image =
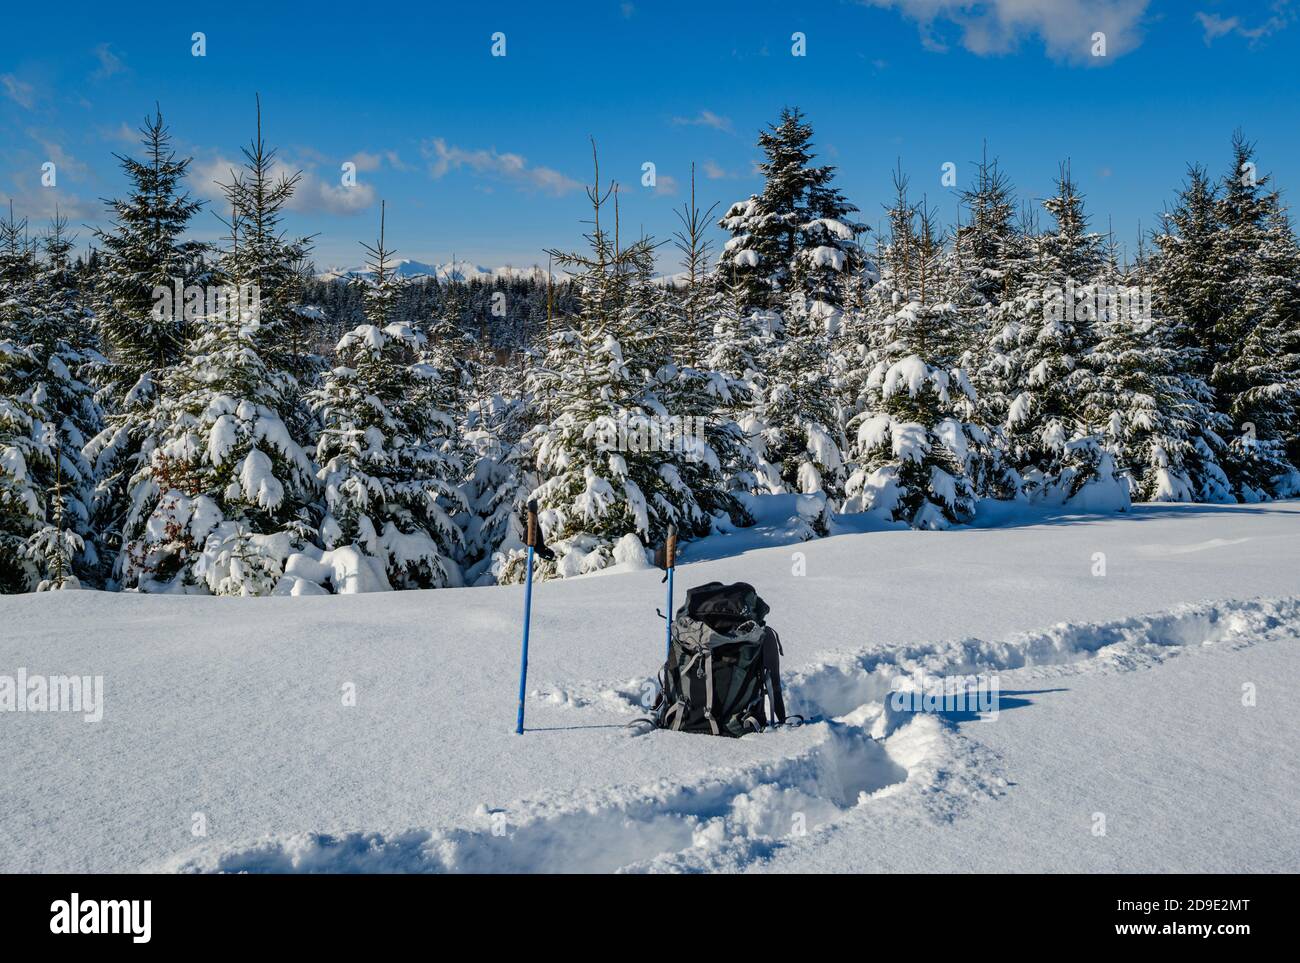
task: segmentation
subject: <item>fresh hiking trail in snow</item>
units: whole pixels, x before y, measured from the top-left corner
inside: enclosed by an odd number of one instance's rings
[[[1300,502],[1250,506],[1138,506],[1127,517],[985,516],[981,526],[944,532],[877,531],[790,545],[772,527],[693,544],[676,576],[680,590],[710,580],[751,582],[768,602],[785,647],[783,674],[789,708],[810,718],[806,726],[732,740],[625,728],[663,655],[662,588],[654,570],[545,583],[535,587],[527,734],[513,731],[522,586],[352,596],[245,600],[75,593],[0,598],[0,671],[104,675],[104,721],[90,725],[73,713],[0,713],[0,871],[971,871],[975,870],[1294,871],[1300,868],[1299,761],[1300,720],[1290,703],[1300,684]],[[993,673],[1002,687],[998,717],[899,713],[886,705],[891,677]],[[343,705],[344,684],[355,685],[356,706]],[[1244,684],[1255,686],[1256,705],[1243,706]],[[208,835],[191,834],[200,812]],[[797,551],[807,574],[791,575]]]

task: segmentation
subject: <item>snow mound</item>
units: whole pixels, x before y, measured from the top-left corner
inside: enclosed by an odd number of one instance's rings
[[[331,587],[336,594],[354,594],[392,590],[382,560],[366,554],[357,545],[346,545],[327,552],[309,545],[303,552],[293,554],[286,560],[284,576],[278,582],[273,594],[279,596],[291,596],[329,594],[326,587]]]

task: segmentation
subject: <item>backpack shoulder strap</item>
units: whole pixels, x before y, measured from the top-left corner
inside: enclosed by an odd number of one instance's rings
[[[784,724],[786,720],[786,713],[781,686],[779,660],[781,652],[779,637],[774,629],[767,627],[763,644],[763,670],[766,675],[774,720],[776,724]]]

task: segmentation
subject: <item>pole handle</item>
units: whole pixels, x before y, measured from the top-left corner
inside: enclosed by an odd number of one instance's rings
[[[665,567],[670,570],[675,567],[675,558],[677,547],[677,531],[675,525],[670,525],[668,528],[665,545]]]
[[[537,516],[538,508],[536,500],[530,500],[527,504],[527,518],[526,547],[535,548],[537,543],[538,517]]]

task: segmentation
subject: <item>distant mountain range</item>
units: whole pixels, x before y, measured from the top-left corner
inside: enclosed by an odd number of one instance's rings
[[[466,261],[455,261],[442,264],[432,264],[410,259],[398,259],[390,264],[390,271],[402,279],[415,280],[434,277],[441,282],[454,281],[465,282],[476,278],[482,281],[490,281],[498,279],[529,278],[544,282],[546,278],[546,269],[536,265],[529,267],[502,266],[494,269]],[[345,280],[360,278],[371,279],[374,273],[372,267],[368,265],[346,268],[332,268],[316,275],[317,279],[322,281]],[[687,276],[683,273],[658,276],[654,279],[660,284],[685,284]],[[571,277],[568,273],[557,269],[552,272],[557,284]]]
[[[409,259],[398,259],[390,265],[392,272],[399,277],[409,279],[435,278],[440,281],[468,281],[476,278],[485,281],[515,278],[532,278],[545,281],[546,270],[536,265],[526,268],[503,266],[494,269],[466,261],[455,261],[442,264],[432,264]],[[324,281],[374,277],[371,265],[346,268],[332,268],[317,275],[318,279]],[[557,282],[565,277],[565,273],[556,271],[555,276]]]

